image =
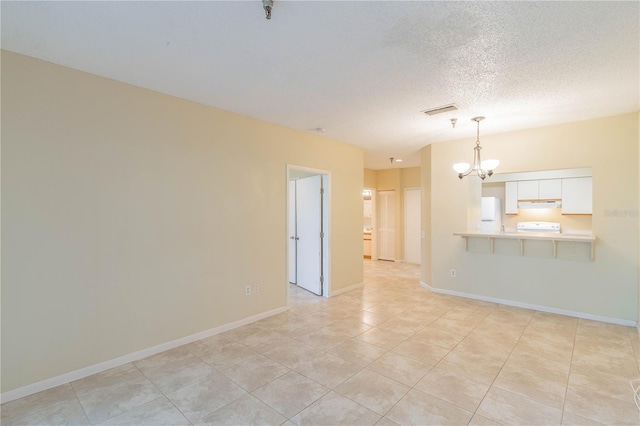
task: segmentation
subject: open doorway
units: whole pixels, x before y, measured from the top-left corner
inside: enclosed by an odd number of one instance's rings
[[[329,229],[330,175],[327,171],[298,166],[287,165],[287,274],[289,283],[319,296],[329,297],[329,270],[328,251],[330,234]]]
[[[375,188],[363,188],[363,253],[365,259],[377,259],[377,241],[376,218],[376,192]]]

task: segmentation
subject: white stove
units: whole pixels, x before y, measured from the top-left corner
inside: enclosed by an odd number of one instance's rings
[[[560,233],[560,224],[552,222],[517,222],[517,232],[528,232],[551,233]]]

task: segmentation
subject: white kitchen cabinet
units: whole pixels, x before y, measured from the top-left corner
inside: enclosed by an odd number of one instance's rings
[[[542,200],[559,199],[563,198],[562,197],[562,179],[547,179],[543,180],[539,180],[538,198]]]
[[[592,214],[592,205],[593,201],[592,190],[592,177],[581,177],[579,178],[566,178],[562,179],[562,214]]]
[[[517,181],[517,195],[518,200],[538,200],[539,185],[538,180],[533,180],[529,181]]]
[[[518,200],[538,200],[561,199],[562,195],[562,179],[545,179],[543,180],[538,180],[518,181],[517,196]]]
[[[518,182],[515,181],[511,182],[505,182],[505,214],[518,214],[518,207],[517,203],[518,199]]]

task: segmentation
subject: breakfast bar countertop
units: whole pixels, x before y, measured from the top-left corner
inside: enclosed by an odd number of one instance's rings
[[[476,231],[465,231],[461,232],[454,232],[454,235],[463,237],[490,238],[519,239],[551,240],[556,241],[590,242],[594,242],[597,238],[592,234],[579,234],[557,233],[522,232],[496,231],[498,232]]]
[[[462,237],[465,241],[465,251],[469,249],[468,238],[488,238],[491,244],[491,252],[494,253],[494,243],[495,239],[507,239],[518,240],[520,243],[520,254],[524,256],[524,242],[527,240],[543,240],[550,241],[553,245],[553,256],[557,258],[557,242],[574,242],[591,244],[591,260],[593,261],[595,257],[595,245],[596,237],[591,234],[544,233],[536,232],[519,232],[499,231],[495,232],[479,231],[466,231],[464,232],[454,232],[453,235]]]

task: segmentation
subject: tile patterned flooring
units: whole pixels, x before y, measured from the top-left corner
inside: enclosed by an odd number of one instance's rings
[[[428,424],[479,425],[640,425],[640,414],[633,401],[629,380],[640,377],[640,341],[636,329],[431,293],[419,286],[419,268],[413,265],[366,260],[364,287],[327,300],[290,285],[290,309],[285,313],[24,398],[4,404],[1,408],[1,425],[88,424],[115,425],[237,425],[254,424],[277,425],[424,425]]]

